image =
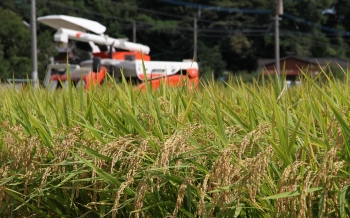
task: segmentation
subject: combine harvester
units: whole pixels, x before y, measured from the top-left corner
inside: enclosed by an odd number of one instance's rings
[[[104,34],[106,27],[97,22],[81,18],[62,15],[51,15],[49,16],[39,17],[37,21],[58,30],[53,37],[59,49],[59,54],[48,67],[44,82],[44,86],[52,90],[67,85],[69,79],[74,86],[90,89],[92,85],[99,85],[104,81],[108,73],[117,80],[122,78],[122,73],[127,80],[137,84],[139,89],[145,89],[146,76],[149,83],[154,90],[158,88],[163,81],[168,85],[183,86],[187,80],[187,84],[190,88],[197,87],[199,82],[198,63],[191,61],[174,62],[166,61],[151,61],[150,50],[148,46],[137,43],[130,42],[125,39],[120,39],[112,38]],[[85,42],[89,44],[93,55],[83,60],[73,55],[70,59],[66,58],[70,51],[69,40]],[[107,51],[101,51],[97,44],[106,47]],[[67,59],[70,72],[70,78],[68,78],[67,67]],[[145,70],[145,75],[144,73],[142,61],[144,62]],[[59,60],[59,56],[64,57]]]

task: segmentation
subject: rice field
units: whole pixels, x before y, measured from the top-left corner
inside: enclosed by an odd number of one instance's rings
[[[162,86],[159,90],[138,91],[124,81],[121,85],[112,81],[88,91],[71,87],[53,92],[44,89],[34,90],[30,87],[20,90],[10,88],[0,93],[0,217],[194,217],[349,217],[350,211],[349,175],[350,151],[350,80],[345,72],[345,81],[337,81],[322,73],[315,77],[304,76],[300,86],[285,89],[273,79],[263,78],[253,83],[246,83],[233,79],[226,84],[219,84],[212,81],[203,82],[197,90],[190,90],[186,88]]]

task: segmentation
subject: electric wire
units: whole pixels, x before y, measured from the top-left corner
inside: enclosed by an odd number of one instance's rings
[[[266,9],[245,9],[229,8],[217,6],[213,6],[200,4],[184,2],[185,1],[171,0],[159,0],[157,1],[178,5],[184,6],[201,9],[209,10],[213,10],[226,12],[233,13],[240,13],[259,14],[268,14],[272,12],[272,10]]]
[[[244,13],[261,14],[265,14],[272,13],[272,10],[260,10],[240,9],[235,9],[223,7],[204,5],[174,0],[159,0],[157,1],[165,2],[171,4],[178,5],[195,8],[203,8],[209,10],[213,10],[232,13],[234,12],[237,13]],[[282,16],[290,19],[299,23],[302,23],[308,26],[311,26],[320,29],[324,31],[329,31],[339,35],[346,36],[350,36],[350,32],[346,31],[343,31],[332,28],[327,27],[317,24],[314,23],[295,16],[288,13],[283,13],[283,15]]]
[[[198,37],[215,38],[220,38],[226,35],[222,35],[202,34],[205,33],[212,33],[231,34],[237,32],[243,32],[245,36],[252,37],[257,37],[266,36],[267,33],[273,35],[273,31],[263,30],[244,30],[240,29],[208,28],[198,28]],[[116,16],[110,15],[101,15],[100,13],[94,12],[90,10],[84,9],[79,9],[63,4],[48,0],[38,0],[43,1],[48,3],[54,5],[69,9],[94,15],[105,18],[109,18],[125,22],[130,23],[135,20],[131,19],[121,18]],[[320,25],[315,24],[311,22],[306,21],[300,18],[287,14],[287,17],[291,18],[297,22],[304,23],[311,26],[316,27],[320,29],[329,31],[333,31],[333,32],[323,33],[327,36],[340,36],[338,35],[348,36],[350,32],[342,31],[334,32],[333,28],[326,28]],[[142,24],[137,28],[142,28],[142,25],[150,25],[154,27],[162,28],[175,29],[174,34],[181,33],[186,35],[190,35],[178,30],[189,31],[193,32],[193,28],[190,28],[167,25],[168,24],[156,24],[147,22],[137,21],[138,24]],[[311,36],[315,37],[315,34],[307,33],[298,31],[298,32],[282,29],[280,30],[281,35],[298,35]],[[320,46],[325,47],[329,46],[330,47],[349,50],[348,48],[344,48],[344,46],[339,46],[332,44],[322,43],[315,41],[311,42],[315,44],[319,43]],[[216,10],[223,11],[229,11],[227,10],[223,10],[223,8],[216,8]],[[159,0],[165,2],[175,2],[170,0]],[[173,53],[171,51],[165,50],[163,48],[163,52]],[[187,6],[185,2],[181,2],[182,5]],[[190,51],[189,50],[185,51],[178,51],[184,53]],[[154,47],[157,46],[149,41]],[[139,10],[144,10],[143,7]],[[110,3],[116,3],[115,1]],[[177,54],[174,51],[173,54]],[[156,49],[160,49],[159,47]]]
[[[175,26],[166,24],[162,24],[152,23],[140,21],[136,21],[137,24],[146,25],[150,25],[148,26],[166,29],[174,29],[193,32],[193,28],[191,27],[187,27]],[[117,20],[124,21],[128,23],[130,23],[135,20],[123,18],[111,15],[102,15],[98,13],[85,9],[79,9],[79,12],[82,12],[94,15],[105,18],[109,18]],[[200,28],[196,29],[200,32],[202,31],[205,32],[220,32],[228,34],[230,33],[240,31],[237,29],[231,29],[219,28],[215,27],[210,29],[208,28]],[[48,3],[52,4],[65,8],[73,10],[77,10],[76,8],[59,3],[47,0],[39,0],[41,1],[50,2]],[[253,30],[244,30],[241,32],[261,32],[261,30],[257,30],[251,29]]]
[[[159,50],[164,52],[164,53],[181,54],[188,53],[186,52],[192,51],[193,47],[192,45],[190,49],[175,51],[170,51],[167,49],[162,48],[153,43],[153,42],[146,37],[142,34],[137,34],[137,36],[139,36],[144,40],[148,42],[149,44],[150,45],[155,48]]]

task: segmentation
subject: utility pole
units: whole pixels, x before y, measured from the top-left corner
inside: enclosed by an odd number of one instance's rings
[[[198,17],[194,16],[194,61],[197,61],[197,18]]]
[[[133,42],[136,43],[136,23],[137,22],[133,21]]]
[[[279,47],[280,49],[279,38],[279,15],[282,15],[283,13],[283,0],[276,0],[276,5],[275,24],[275,63],[277,74],[280,84],[282,84],[281,81],[280,60],[280,52]]]
[[[37,57],[37,41],[36,36],[37,38],[36,27],[36,4],[35,0],[31,0],[31,22],[30,26],[31,30],[31,41],[32,59],[32,79],[33,85],[35,89],[38,87],[38,76]]]

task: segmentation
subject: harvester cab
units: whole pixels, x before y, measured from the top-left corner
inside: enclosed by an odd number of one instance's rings
[[[125,78],[130,79],[142,89],[145,87],[144,81],[146,80],[151,83],[153,88],[158,88],[163,81],[168,85],[183,85],[185,80],[189,81],[188,85],[192,86],[197,86],[199,82],[198,75],[198,66],[197,62],[189,61],[176,62],[170,61],[151,61],[150,50],[148,46],[138,43],[130,42],[126,39],[113,38],[105,35],[106,27],[97,22],[82,18],[63,15],[51,15],[49,16],[39,17],[37,21],[58,30],[54,36],[54,40],[60,53],[49,66],[44,81],[44,86],[53,90],[61,86],[66,86],[70,79],[73,85],[89,89],[93,84],[97,85],[103,82],[108,73],[116,79],[120,79],[123,73]],[[90,57],[83,59],[76,57],[70,44],[71,41],[77,41],[89,43],[91,49],[91,53]],[[106,46],[108,51],[101,51],[98,45]],[[70,77],[68,78],[67,68],[70,72]],[[142,61],[146,69],[144,73]],[[67,54],[70,55],[67,62]]]

